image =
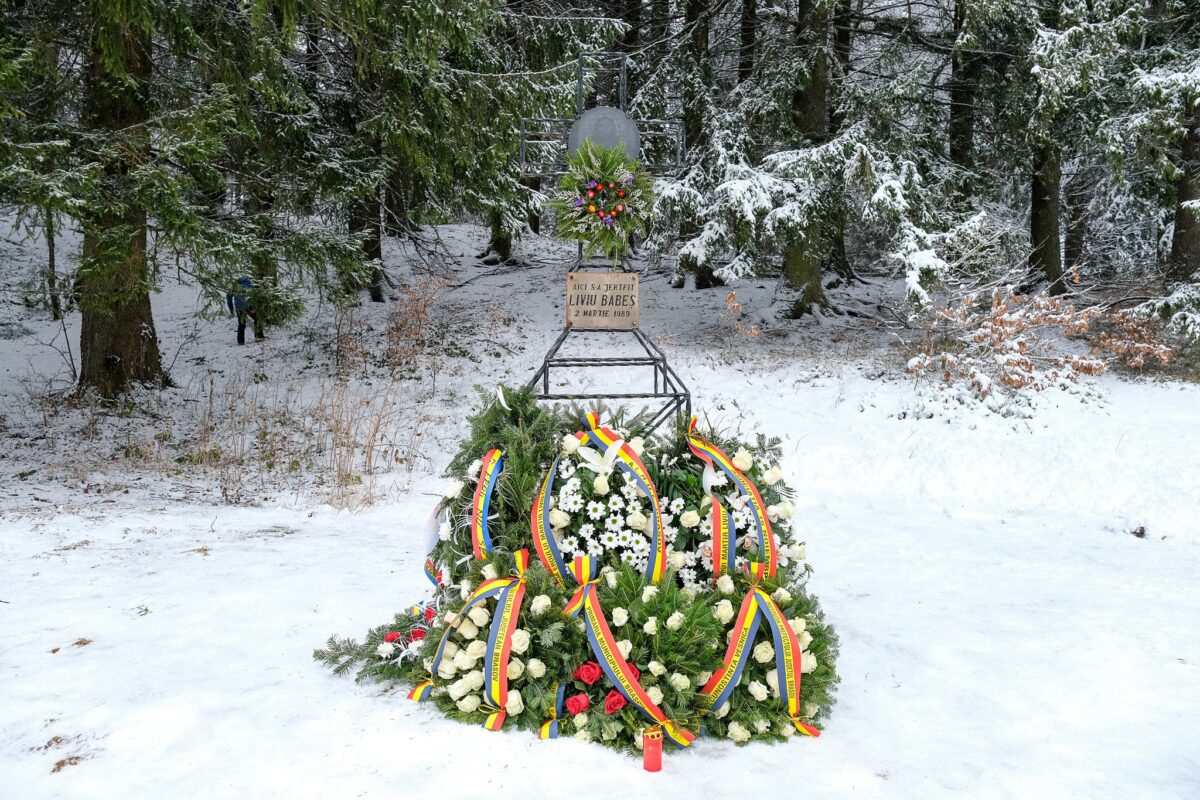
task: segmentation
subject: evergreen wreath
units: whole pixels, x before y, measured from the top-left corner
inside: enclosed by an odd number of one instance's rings
[[[648,172],[639,168],[638,162],[629,159],[622,146],[604,147],[585,139],[573,155],[567,157],[567,171],[558,184],[558,192],[551,205],[557,212],[557,236],[584,243],[584,257],[588,258],[597,252],[603,252],[616,264],[628,253],[631,238],[635,235],[644,237],[648,232],[648,221],[653,201],[652,178]]]
[[[625,432],[621,411],[608,418],[621,440],[637,451],[657,490],[669,557],[664,579],[650,584],[643,574],[647,551],[646,517],[652,503],[622,471],[606,469],[607,457],[574,433],[581,425],[571,416],[539,407],[530,390],[500,390],[470,422],[471,433],[450,465],[441,521],[425,570],[436,587],[432,598],[397,614],[393,620],[370,631],[362,642],[335,637],[313,655],[339,675],[357,671],[357,680],[397,681],[414,687],[413,699],[428,698],[450,718],[495,729],[503,725],[536,731],[544,738],[565,734],[637,755],[649,722],[605,672],[580,617],[565,613],[576,587],[565,584],[535,559],[521,572],[522,551],[532,550],[530,510],[537,496],[548,498],[554,539],[564,558],[585,552],[598,563],[593,592],[613,641],[645,693],[676,726],[736,742],[785,740],[801,729],[816,733],[832,706],[838,638],[805,586],[811,570],[793,524],[792,494],[775,462],[781,442],[760,436],[752,443],[739,443],[709,432],[705,438],[726,452],[741,473],[760,487],[761,499],[774,523],[779,566],[774,577],[756,576],[744,568],[762,557],[735,490],[689,452],[687,431],[642,439],[634,419]],[[503,611],[502,597],[469,603],[474,591],[519,573],[523,590],[504,663],[508,692],[504,708],[489,708],[485,663]],[[717,704],[701,690],[722,668],[728,642],[737,639],[739,605],[757,591],[777,613],[774,625],[764,622],[746,644],[744,664],[724,702]],[[504,451],[487,509],[491,549],[484,558],[473,558],[472,510],[494,450]],[[737,563],[714,581],[710,523],[713,499],[728,506]],[[793,663],[800,680],[798,708],[790,714],[773,644],[790,639],[803,653]],[[544,489],[551,464],[558,464],[553,491]],[[793,632],[781,641],[778,628]]]

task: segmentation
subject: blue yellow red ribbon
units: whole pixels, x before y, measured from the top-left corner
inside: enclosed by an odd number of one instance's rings
[[[560,458],[556,457],[544,477],[540,489],[535,495],[531,511],[530,522],[537,554],[541,562],[560,586],[566,586],[570,573],[555,542],[549,518],[550,514],[550,499]]]
[[[498,730],[504,721],[508,697],[508,680],[507,673],[511,651],[512,635],[516,629],[525,593],[524,575],[528,566],[528,550],[521,550],[514,554],[517,577],[507,579],[508,585],[497,595],[497,607],[491,621],[483,672],[485,677],[485,702],[497,711],[490,714],[484,726],[491,730]]]
[[[432,679],[427,679],[415,685],[413,689],[407,694],[407,699],[419,702],[425,699],[429,694],[432,688]]]
[[[721,707],[728,699],[748,660],[751,646],[762,622],[766,622],[772,636],[780,694],[793,724],[803,734],[816,737],[820,735],[820,730],[800,720],[801,701],[802,650],[794,632],[775,602],[762,588],[755,586],[745,596],[733,629],[735,633],[729,644],[722,666],[701,690],[714,710]]]
[[[767,577],[774,577],[777,571],[778,555],[773,533],[764,502],[759,491],[752,481],[733,465],[732,460],[721,450],[713,444],[693,434],[698,420],[694,417],[690,420],[688,441],[689,449],[710,467],[718,467],[729,476],[742,495],[747,497],[757,530],[760,556],[765,559]]]
[[[585,627],[591,648],[605,674],[626,700],[650,720],[662,726],[666,736],[678,747],[687,747],[695,738],[694,734],[670,721],[662,710],[653,702],[632,672],[628,663],[617,646],[599,603],[594,582],[589,582],[579,587],[563,612],[573,618],[583,611]]]
[[[655,486],[640,456],[626,443],[622,442],[617,457],[620,468],[651,501],[652,509],[650,520],[651,547],[644,576],[649,583],[658,584],[666,574],[667,564],[666,542],[662,532],[662,516],[660,500]],[[590,412],[584,419],[586,439],[603,452],[620,439],[610,428],[600,426],[598,413]]]
[[[488,517],[491,499],[503,465],[503,453],[498,449],[491,449],[483,456],[481,469],[471,506],[471,527],[473,552],[476,559],[482,559],[492,551]]]
[[[559,730],[559,717],[562,712],[562,708],[566,687],[566,683],[559,683],[555,692],[556,698],[554,703],[548,710],[549,719],[540,726],[538,737],[541,740],[558,738]]]
[[[432,558],[426,558],[424,566],[424,572],[428,580],[434,585],[435,589],[442,585],[442,572],[436,566]]]
[[[712,567],[714,584],[721,575],[729,573],[736,561],[735,548],[735,530],[732,515],[728,510],[724,508],[717,498],[713,495],[711,513],[712,541]]]

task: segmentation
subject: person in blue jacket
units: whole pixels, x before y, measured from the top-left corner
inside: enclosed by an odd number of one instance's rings
[[[237,342],[240,346],[245,344],[245,333],[248,317],[253,320],[255,339],[262,341],[265,337],[263,322],[257,311],[250,303],[249,296],[253,286],[252,281],[247,277],[237,278],[235,289],[227,293],[226,299],[228,308],[231,314],[237,317]]]

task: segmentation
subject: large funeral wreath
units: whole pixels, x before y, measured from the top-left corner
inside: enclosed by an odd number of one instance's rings
[[[505,725],[537,731],[543,739],[566,734],[631,752],[643,747],[643,731],[662,729],[668,742],[687,747],[698,732],[738,742],[783,740],[799,733],[816,736],[834,701],[836,636],[805,587],[809,573],[789,489],[778,466],[779,442],[759,436],[749,444],[690,429],[648,439],[606,425],[593,413],[581,422],[538,406],[529,391],[501,393],[471,420],[471,434],[453,460],[436,543],[424,567],[435,588],[432,598],[403,611],[358,642],[334,637],[314,656],[341,674],[357,669],[358,680],[398,681],[413,686],[410,698],[430,700],[452,718],[497,729]]]

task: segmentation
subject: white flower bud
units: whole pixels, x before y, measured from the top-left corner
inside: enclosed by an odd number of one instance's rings
[[[553,528],[564,528],[571,523],[571,516],[560,509],[556,508],[550,511],[549,516],[550,523]]]
[[[675,631],[680,629],[685,621],[686,617],[683,613],[678,611],[671,614],[666,621],[666,627],[670,630]]]
[[[472,659],[478,659],[484,657],[487,651],[487,643],[480,639],[477,639],[470,642],[466,648],[465,655]]]
[[[611,618],[614,625],[620,627],[628,623],[628,611],[622,607],[615,607],[611,614]]]
[[[689,509],[680,514],[680,524],[685,527],[690,528],[696,528],[700,523],[700,516],[696,511]]]
[[[632,649],[632,645],[631,641],[626,639],[627,640],[621,640],[616,643],[622,657],[628,659],[630,653]]]
[[[382,658],[389,658],[395,653],[395,644],[388,642],[380,642],[376,651],[378,656]]]
[[[573,454],[579,450],[581,443],[577,437],[571,434],[567,434],[562,437],[561,444],[561,449],[564,454],[569,455]]]
[[[513,632],[511,642],[511,652],[518,654],[522,654],[526,652],[530,646],[531,640],[530,634],[525,629],[518,629]]]
[[[654,585],[648,585],[644,587],[641,598],[643,603],[647,603],[658,594],[659,590],[658,586]]]
[[[538,659],[532,658],[527,662],[525,669],[529,676],[535,679],[541,678],[546,673],[546,665]]]
[[[643,453],[646,446],[642,437],[635,437],[627,442],[631,449],[640,457]]]
[[[490,619],[490,614],[487,609],[480,605],[476,605],[469,610],[468,617],[472,623],[481,628],[487,625]]]
[[[719,577],[716,584],[718,591],[723,594],[732,594],[735,590],[735,585],[732,577],[727,574],[724,574]]]
[[[749,730],[739,722],[734,721],[729,724],[727,731],[727,736],[733,741],[738,744],[742,744],[746,742],[751,738],[751,734]]]
[[[657,617],[651,616],[643,626],[643,631],[649,635],[657,635]]]
[[[483,686],[484,678],[481,670],[473,670],[465,675],[464,678],[471,690],[478,690]]]
[[[606,495],[610,490],[610,488],[607,476],[602,474],[595,477],[593,484],[593,492],[598,495]]]
[[[535,615],[540,615],[546,612],[550,608],[551,602],[550,598],[546,595],[542,594],[533,598],[530,607],[530,612]]]
[[[801,673],[807,674],[815,671],[818,665],[818,661],[815,655],[809,651],[803,651],[801,655],[802,659]]]
[[[625,520],[628,527],[637,531],[645,531],[649,524],[649,519],[639,511],[635,510],[626,516]]]
[[[776,654],[770,641],[762,641],[755,646],[752,652],[754,659],[759,663],[768,663],[772,661]]]
[[[802,617],[796,617],[788,620],[789,625],[795,633],[799,634],[806,630],[806,619]]]
[[[723,624],[727,624],[734,618],[734,610],[731,602],[727,599],[723,599],[717,603],[714,612],[716,619]]]
[[[751,469],[753,465],[753,460],[751,454],[743,448],[735,453],[731,460],[734,467],[743,473]]]
[[[681,692],[687,690],[691,685],[690,679],[681,673],[675,672],[668,679],[668,683],[675,689]]]
[[[789,603],[792,599],[792,595],[782,586],[776,589],[772,596],[776,603],[781,605]]]
[[[511,715],[518,715],[524,711],[524,706],[523,699],[519,691],[511,688],[508,693],[507,701],[505,705],[505,711]]]
[[[472,713],[476,711],[481,704],[481,698],[477,695],[467,695],[456,703],[459,710],[465,713]]]
[[[656,660],[649,662],[648,669],[655,676],[660,676],[665,674],[666,670],[665,666]]]
[[[463,638],[469,640],[473,639],[478,635],[479,631],[475,624],[470,619],[463,619],[459,624],[457,630],[459,635]]]
[[[747,689],[750,694],[756,701],[761,702],[766,700],[769,695],[768,687],[756,680],[750,682]]]
[[[648,696],[655,705],[662,703],[663,699],[663,692],[658,686],[651,686],[646,691]]]

